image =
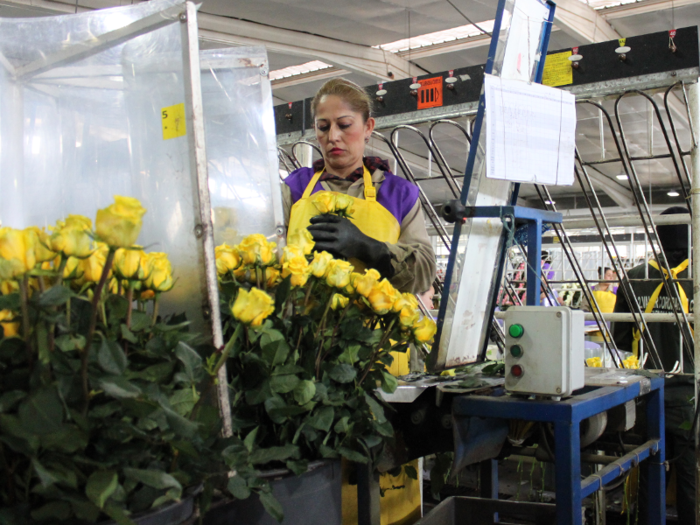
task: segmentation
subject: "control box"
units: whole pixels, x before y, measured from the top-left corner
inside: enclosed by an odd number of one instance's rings
[[[543,395],[563,397],[584,386],[584,313],[565,307],[548,307],[524,306],[509,308],[505,314],[506,347],[505,356],[505,386],[507,391],[513,393]]]

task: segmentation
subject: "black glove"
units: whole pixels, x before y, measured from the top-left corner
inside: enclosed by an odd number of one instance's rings
[[[335,257],[340,257],[346,259],[355,258],[363,262],[367,267],[376,269],[384,277],[389,278],[393,277],[393,267],[391,263],[391,253],[385,244],[364,234],[347,218],[327,214],[316,216],[310,219],[311,225],[307,228],[316,243],[314,249],[318,251],[326,251]]]

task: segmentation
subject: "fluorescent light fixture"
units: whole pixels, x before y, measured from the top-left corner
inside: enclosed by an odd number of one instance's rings
[[[472,24],[468,24],[449,29],[403,39],[388,43],[379,45],[373,47],[396,53],[403,51],[425,47],[440,44],[451,41],[477,36],[484,33]],[[477,23],[480,27],[489,32],[493,30],[494,20],[488,20]]]
[[[638,2],[638,0],[579,0],[583,3],[587,5],[596,10],[625,5]]]
[[[292,66],[277,70],[271,71],[270,70],[269,77],[271,81],[312,72],[333,67],[332,65],[316,60],[296,66]]]
[[[556,201],[553,201],[547,200],[546,199],[545,204],[550,205],[556,204]]]
[[[615,177],[619,180],[628,180],[628,178],[629,178],[627,174],[619,174]]]
[[[680,194],[678,192],[674,191],[670,191],[666,194],[670,197],[678,197]]]

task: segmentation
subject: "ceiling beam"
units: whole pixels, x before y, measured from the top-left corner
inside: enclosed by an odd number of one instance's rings
[[[697,0],[646,0],[648,1],[638,2],[597,10],[605,19],[610,20],[644,14],[652,13],[668,9],[684,7],[690,5],[697,4]],[[557,1],[557,6],[560,4]]]
[[[558,0],[554,14],[555,24],[568,34],[579,40],[580,45],[600,42],[617,39],[621,36],[599,12],[579,0]]]

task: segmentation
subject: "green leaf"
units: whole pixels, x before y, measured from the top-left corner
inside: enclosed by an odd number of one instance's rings
[[[37,351],[38,359],[42,364],[47,365],[50,361],[49,338],[48,329],[45,321],[40,321],[35,324],[35,332],[37,344]]]
[[[10,411],[18,402],[26,397],[26,393],[22,391],[18,390],[12,390],[5,393],[0,396],[0,413]]]
[[[143,392],[135,385],[122,376],[106,376],[101,378],[97,381],[99,388],[105,392],[105,394],[118,399],[133,398],[138,397]]]
[[[417,471],[414,466],[408,465],[404,465],[403,469],[404,469],[405,474],[411,479],[416,480],[418,479],[418,475]]]
[[[98,363],[104,372],[117,376],[124,374],[128,364],[126,355],[121,345],[114,341],[110,341],[104,338],[97,353]],[[136,342],[135,340],[131,342]]]
[[[43,307],[59,306],[68,302],[68,300],[77,295],[67,287],[62,285],[55,285],[39,296],[39,304]]]
[[[148,367],[138,372],[132,373],[128,377],[142,379],[154,383],[161,383],[167,380],[167,378],[173,373],[176,362],[162,362]]]
[[[255,450],[250,456],[250,463],[258,465],[265,465],[272,461],[284,461],[293,457],[298,457],[299,452],[299,448],[291,444],[288,444],[283,446],[263,448]]]
[[[357,362],[359,358],[358,354],[361,348],[360,344],[353,344],[348,346],[338,358],[338,362],[352,365]]]
[[[273,392],[280,393],[288,393],[295,389],[296,386],[300,383],[300,379],[295,375],[282,375],[278,376],[273,376],[270,381],[270,387]]]
[[[272,375],[279,375],[296,374],[304,372],[304,368],[298,365],[294,364],[286,364],[288,365],[277,366],[272,370]]]
[[[188,417],[192,411],[200,396],[199,396],[194,388],[190,387],[175,391],[173,395],[170,396],[169,400],[172,407],[178,414],[184,417]]]
[[[294,399],[298,404],[303,405],[309,402],[314,396],[316,392],[315,382],[308,380],[301,380],[293,390]]]
[[[338,420],[334,427],[334,431],[337,433],[347,433],[351,427],[348,423],[349,421],[349,417],[345,416]]]
[[[118,487],[118,476],[116,472],[111,470],[97,470],[91,474],[87,481],[85,492],[88,498],[100,509],[104,508],[106,502]]]
[[[689,420],[685,420],[687,421],[683,421],[679,426],[679,429],[686,431],[687,431],[691,430],[692,426],[692,422]]]
[[[398,386],[398,381],[396,377],[385,371],[382,371],[382,389],[384,392],[391,393],[395,392]]]
[[[195,350],[188,345],[180,341],[175,348],[175,356],[183,363],[185,370],[185,375],[190,383],[194,383],[200,380],[202,375],[203,369],[202,358]]]
[[[286,414],[279,414],[280,409],[287,407],[286,403],[282,397],[274,393],[271,397],[264,401],[264,405],[267,412],[270,416],[272,420],[275,424],[283,424],[286,419]]]
[[[136,525],[127,515],[124,510],[115,503],[111,501],[108,501],[103,510],[107,515],[119,525]]]
[[[34,521],[45,521],[50,520],[54,523],[59,523],[68,520],[71,515],[71,507],[68,502],[60,501],[54,501],[46,504],[39,508],[31,511],[31,516]]]
[[[136,469],[127,467],[123,469],[126,479],[131,479],[142,483],[147,486],[157,489],[163,489],[174,488],[181,491],[182,487],[178,480],[166,472],[152,469]]]
[[[124,296],[113,294],[108,297],[105,302],[105,306],[108,313],[108,319],[110,323],[115,323],[113,322],[124,320],[126,317],[127,312],[130,306],[127,300]]]
[[[271,390],[269,381],[265,380],[256,388],[245,392],[245,396],[246,402],[250,405],[256,405],[264,402],[268,399],[273,395]]]
[[[63,415],[63,405],[60,400],[57,390],[53,387],[48,387],[42,389],[22,402],[19,407],[18,414],[22,427],[31,433],[42,435],[47,434],[61,430]]]
[[[354,450],[342,446],[338,448],[338,452],[345,458],[353,462],[366,464],[368,462],[368,458],[364,455]]]
[[[72,424],[64,424],[60,431],[42,436],[41,439],[41,446],[49,450],[60,451],[70,453],[86,448],[88,444],[88,437],[86,433],[81,430],[76,426]]]
[[[284,513],[281,505],[272,493],[261,492],[259,495],[261,503],[267,512],[275,519],[281,523],[284,518]]]
[[[0,295],[0,310],[4,310],[19,311],[21,307],[20,297],[19,293],[13,293],[6,295]]]
[[[133,332],[138,332],[150,327],[152,322],[151,316],[144,312],[138,311],[132,311],[131,330]]]
[[[277,285],[275,292],[275,312],[279,312],[286,301],[289,295],[291,287],[291,275],[283,279],[282,282]]]
[[[138,339],[134,334],[127,326],[126,324],[122,324],[120,325],[121,337],[125,340],[134,344],[138,343]]]
[[[331,378],[332,379],[340,383],[348,383],[352,382],[355,378],[357,374],[356,369],[352,366],[348,364],[337,364],[330,369],[328,373]]]
[[[258,432],[260,428],[260,426],[256,426],[255,429],[248,433],[246,437],[243,441],[244,445],[248,451],[248,452],[252,452],[253,446],[254,446],[256,437]]]
[[[260,346],[262,350],[262,355],[265,360],[270,366],[274,366],[283,364],[289,355],[290,349],[283,334],[276,330],[265,330],[260,337]]]
[[[329,431],[334,419],[335,412],[332,407],[323,407],[315,412],[309,417],[307,421],[313,428],[327,432]]]
[[[294,474],[299,475],[303,474],[307,472],[308,468],[309,460],[288,460],[286,463],[287,468],[293,472]]]
[[[283,423],[286,418],[296,416],[308,412],[308,408],[300,406],[291,406],[285,405],[278,408],[272,408],[268,410],[268,414],[273,421],[279,421],[278,425],[279,424]]]
[[[59,481],[55,475],[44,467],[36,458],[32,458],[32,465],[36,474],[39,478],[41,485],[45,488],[51,486]]]
[[[250,496],[251,492],[247,485],[246,480],[239,475],[235,475],[229,479],[227,488],[236,499],[242,500],[246,499]]]
[[[380,403],[374,399],[371,395],[365,393],[365,399],[378,423],[383,423],[387,421],[385,415],[384,410]]]
[[[185,438],[193,438],[199,428],[199,424],[189,420],[180,415],[170,408],[161,403],[161,407],[163,410],[167,419],[168,424],[176,433]]]
[[[89,522],[96,522],[101,510],[91,502],[85,499],[79,499],[75,497],[71,497],[67,499],[70,503],[77,518]]]

